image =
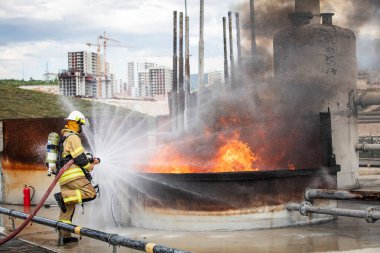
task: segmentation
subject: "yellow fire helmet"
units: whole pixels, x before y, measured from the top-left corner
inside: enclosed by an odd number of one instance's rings
[[[72,111],[74,112],[71,112],[67,118],[64,119],[67,120],[71,120],[76,121],[81,124],[84,125],[86,124],[86,120],[84,116],[81,112],[77,111]]]

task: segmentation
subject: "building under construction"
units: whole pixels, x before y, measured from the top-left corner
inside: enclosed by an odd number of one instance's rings
[[[115,77],[113,74],[109,74],[106,81],[103,75],[97,75],[98,69],[98,56],[96,53],[84,51],[79,51],[77,52],[68,52],[68,69],[61,71],[58,76],[59,80],[59,90],[61,95],[68,96],[89,97],[98,98],[99,94],[101,94],[101,98],[112,98],[116,83]],[[104,69],[103,65],[103,61],[99,61],[101,65],[99,69]],[[110,70],[109,63],[106,63],[108,69]],[[101,92],[98,91],[100,82],[100,86]]]

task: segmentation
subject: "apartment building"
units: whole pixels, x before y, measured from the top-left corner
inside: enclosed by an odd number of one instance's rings
[[[107,81],[103,74],[104,66],[102,59],[100,59],[100,68],[96,67],[98,61],[96,53],[84,51],[77,51],[75,52],[68,52],[68,70],[65,70],[58,74],[59,80],[59,86],[60,94],[67,96],[78,96],[91,97],[110,98],[113,96],[116,79],[115,75],[110,72],[107,76]],[[111,69],[109,63],[106,63],[107,70]],[[102,73],[97,74],[98,68]]]
[[[163,67],[159,67],[157,68],[153,68],[149,69],[149,82],[150,96],[155,97],[162,97],[162,98],[166,97],[168,92],[171,91],[172,85],[173,75],[173,71],[167,68]]]
[[[131,90],[132,96],[136,96],[137,97],[142,96],[146,96],[147,93],[146,88],[146,82],[147,72],[150,68],[154,68],[159,66],[158,65],[154,63],[142,62],[129,62],[128,65],[128,84]],[[145,73],[143,74],[138,74],[140,73]]]
[[[95,75],[97,72],[97,54],[92,52],[82,51],[78,51],[80,52],[69,52],[68,55],[68,69],[77,71],[77,72],[90,74]]]

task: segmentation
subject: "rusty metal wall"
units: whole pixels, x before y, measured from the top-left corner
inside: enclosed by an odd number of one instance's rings
[[[4,148],[1,161],[2,165],[2,203],[15,204],[22,204],[23,200],[22,190],[24,185],[35,187],[36,193],[32,201],[33,205],[40,199],[50,183],[54,179],[51,177],[47,177],[46,168],[44,164],[47,135],[52,131],[59,132],[64,125],[63,118],[43,118],[41,119],[11,119],[3,121],[3,126]],[[54,201],[50,196],[48,202]]]
[[[3,141],[3,123],[4,122],[0,121],[0,153],[4,152],[3,151],[3,146],[4,148]]]
[[[3,123],[4,122],[0,121],[0,203],[4,202],[3,201],[3,191],[2,170],[2,160],[3,144]]]

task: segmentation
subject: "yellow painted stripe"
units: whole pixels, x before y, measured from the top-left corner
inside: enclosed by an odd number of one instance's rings
[[[59,179],[59,183],[62,184],[69,181],[69,180],[81,177],[84,177],[85,176],[83,172],[82,171],[77,173],[76,173],[68,175],[69,176],[62,177]]]
[[[145,247],[145,251],[148,253],[153,253],[154,251],[154,247],[157,245],[153,243],[147,243]]]
[[[89,163],[82,168],[86,169],[89,168],[91,164]]]
[[[83,171],[79,168],[73,168],[64,172],[60,179],[59,178],[59,183],[67,182],[67,180],[69,180],[73,178],[73,177],[84,176],[84,175]]]
[[[84,152],[84,150],[82,146],[76,149],[72,152],[71,151],[71,155],[74,159],[75,158],[80,155],[80,154]]]
[[[82,197],[81,193],[79,189],[76,189],[76,194],[78,199],[78,203],[82,203]]]
[[[65,220],[63,219],[58,221],[63,222],[68,224],[70,224],[73,223],[69,220]]]
[[[81,172],[83,171],[79,168],[70,168],[69,170],[65,171],[63,175],[62,176],[68,175],[74,173]]]
[[[79,226],[75,227],[74,231],[76,235],[77,234],[80,235],[81,233],[80,232],[81,228],[82,227]]]
[[[76,196],[72,196],[74,197],[68,197],[63,199],[64,201],[64,203],[75,201],[75,202],[78,201],[78,197]]]

